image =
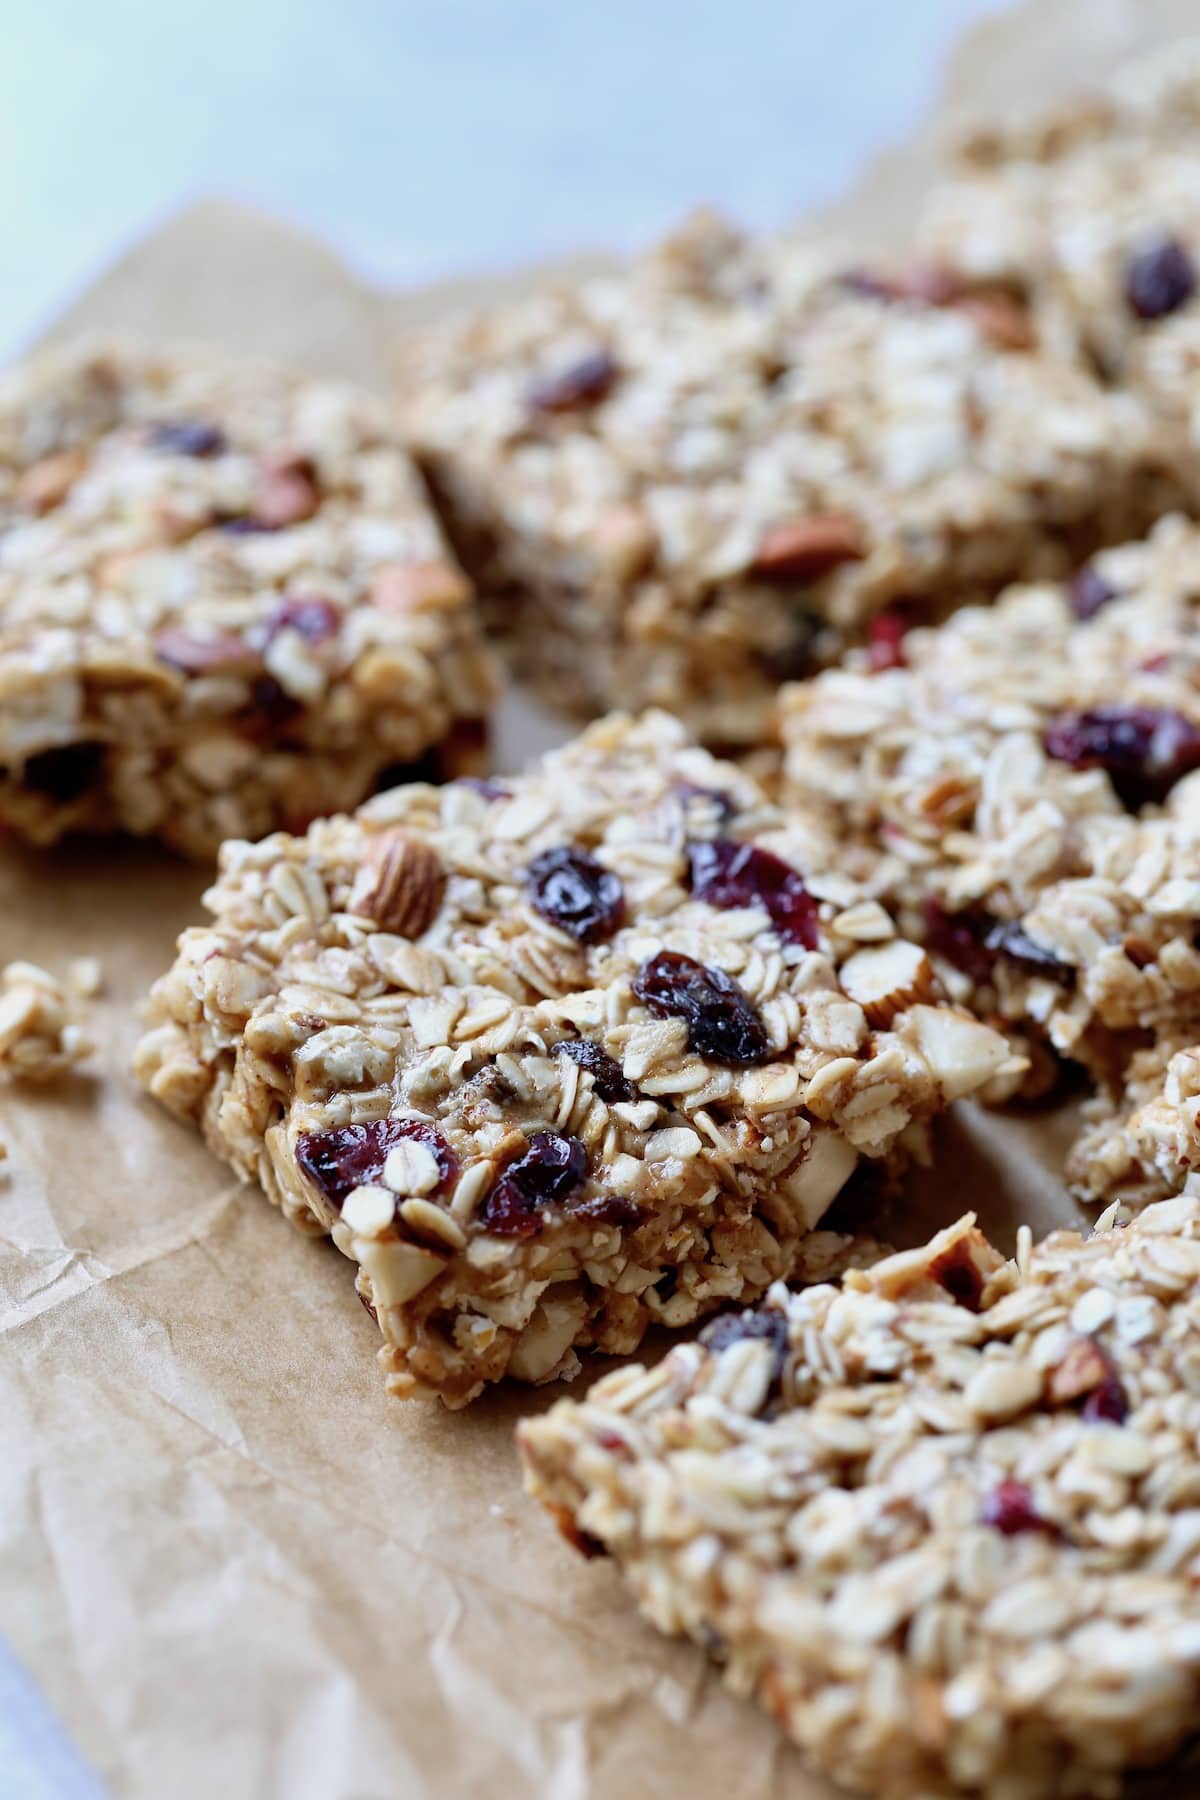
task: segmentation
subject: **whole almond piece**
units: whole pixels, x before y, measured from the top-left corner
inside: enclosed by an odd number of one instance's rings
[[[751,573],[771,581],[790,582],[816,579],[843,563],[862,559],[866,553],[857,522],[847,514],[814,514],[777,524],[767,529],[760,540],[751,567]]]
[[[472,590],[464,574],[451,563],[440,561],[389,563],[380,567],[372,581],[371,598],[374,605],[387,612],[403,613],[426,610],[451,610],[470,599]]]
[[[446,879],[444,868],[435,850],[423,840],[398,829],[389,831],[372,839],[352,891],[348,911],[375,921],[383,931],[411,939],[419,937],[431,924],[441,905]]]
[[[886,1029],[897,1015],[915,1003],[931,999],[936,991],[936,980],[932,966],[923,949],[905,940],[895,939],[879,946],[857,951],[841,966],[840,979],[844,992],[861,1006],[870,1025],[876,1029]]]
[[[40,515],[59,505],[86,469],[87,457],[83,449],[69,449],[50,454],[33,463],[24,471],[16,485],[16,498],[21,505]]]

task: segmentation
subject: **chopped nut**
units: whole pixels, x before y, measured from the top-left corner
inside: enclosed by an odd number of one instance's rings
[[[424,840],[398,829],[371,838],[351,896],[349,910],[376,921],[382,930],[406,938],[417,938],[427,930],[438,913],[445,888],[445,871],[435,850]]]
[[[1111,1366],[1096,1342],[1091,1337],[1076,1337],[1069,1346],[1064,1358],[1048,1372],[1046,1379],[1046,1398],[1051,1405],[1069,1404],[1098,1388],[1109,1377]]]
[[[447,562],[388,563],[379,569],[372,584],[371,601],[383,611],[408,613],[457,607],[471,598],[471,586],[460,569]]]
[[[71,449],[49,454],[26,468],[16,484],[16,496],[18,503],[41,515],[60,505],[87,468],[87,455],[82,449]]]
[[[310,458],[303,455],[284,453],[265,456],[260,462],[258,495],[254,516],[257,523],[267,529],[280,529],[308,520],[317,511],[319,500],[315,468]]]
[[[927,1001],[934,995],[937,985],[932,966],[922,948],[905,940],[892,940],[880,946],[858,951],[847,960],[840,971],[844,991],[861,1006],[871,1026],[880,1030],[887,1029],[895,1017],[918,1001]]]
[[[342,1221],[354,1234],[367,1238],[378,1238],[390,1229],[394,1221],[396,1206],[394,1195],[384,1187],[369,1185],[355,1188],[344,1199],[341,1214]]]
[[[816,580],[844,562],[862,559],[866,554],[859,524],[847,514],[814,514],[771,527],[760,539],[751,567],[751,573],[767,580],[785,582]]]

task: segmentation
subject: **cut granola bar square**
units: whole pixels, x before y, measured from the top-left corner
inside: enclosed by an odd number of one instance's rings
[[[383,779],[413,765],[453,773],[478,756],[495,683],[468,583],[448,553],[418,475],[381,409],[342,384],[187,358],[84,345],[36,357],[0,379],[0,824],[42,845],[76,830],[155,836],[191,854],[211,857],[224,837],[253,837],[358,803]]]
[[[553,704],[587,716],[617,706],[661,705],[683,716],[709,744],[742,744],[758,736],[777,681],[833,659],[890,601],[918,598],[931,618],[1016,578],[1060,572],[1101,543],[1138,533],[1193,491],[1192,459],[1134,396],[1107,391],[1081,359],[1040,346],[1031,316],[1011,298],[963,284],[848,266],[827,249],[797,242],[751,243],[709,220],[624,274],[538,294],[474,322],[440,326],[407,348],[398,381],[410,429],[453,539],[522,675]]]
[[[1116,1799],[1123,1772],[1166,1759],[1200,1724],[1200,1621],[1196,1606],[1200,1433],[1200,1198],[1165,1201],[1088,1239],[1060,1232],[1006,1265],[966,1219],[928,1245],[796,1295],[776,1286],[758,1312],[723,1317],[652,1369],[625,1368],[518,1428],[529,1488],[581,1550],[611,1553],[645,1614],[661,1631],[688,1635],[719,1659],[732,1689],[758,1697],[819,1768],[852,1789],[898,1800],[969,1794],[979,1800],[1051,1800],[1068,1793]]]
[[[227,845],[209,904],[214,923],[183,933],[175,966],[154,988],[137,1074],[155,1096],[202,1127],[211,1145],[306,1230],[332,1233],[385,1337],[381,1358],[391,1391],[462,1404],[505,1373],[533,1381],[575,1371],[578,1347],[629,1353],[654,1321],[679,1327],[731,1300],[758,1296],[778,1276],[813,1277],[851,1246],[816,1229],[861,1157],[890,1168],[923,1149],[925,1123],[957,1096],[1015,1078],[1006,1040],[943,1000],[927,959],[840,872],[802,818],[783,819],[746,774],[693,746],[675,719],[612,717],[527,774],[496,782],[401,787],[302,836]]]

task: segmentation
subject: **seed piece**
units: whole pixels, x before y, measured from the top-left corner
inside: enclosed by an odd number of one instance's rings
[[[557,414],[596,404],[607,396],[616,381],[618,372],[615,360],[607,349],[599,348],[558,372],[534,383],[529,390],[528,403],[533,412]]]
[[[1131,257],[1125,272],[1125,297],[1132,312],[1142,321],[1151,321],[1169,315],[1192,298],[1196,282],[1195,268],[1189,253],[1178,240],[1166,235],[1146,244]]]
[[[447,877],[437,852],[424,840],[396,828],[372,838],[350,895],[348,911],[375,920],[382,930],[407,938],[417,938],[429,928],[440,909]]]
[[[633,981],[633,992],[656,1016],[681,1018],[687,1022],[689,1049],[718,1063],[749,1066],[770,1060],[770,1043],[760,1016],[740,986],[724,972],[676,952],[662,951],[642,965]]]
[[[845,514],[813,514],[771,526],[762,535],[750,567],[751,573],[767,581],[800,582],[818,579],[843,563],[863,559],[866,553],[857,521]]]
[[[699,899],[722,910],[760,905],[767,913],[781,938],[814,951],[818,946],[818,906],[797,871],[770,851],[733,840],[694,840],[687,845],[690,891]]]
[[[541,853],[528,867],[527,878],[532,905],[540,915],[582,944],[592,944],[610,936],[624,920],[624,895],[621,880],[586,851],[570,846],[559,846]]]
[[[486,1200],[482,1216],[489,1230],[498,1235],[522,1237],[534,1235],[540,1228],[543,1208],[566,1198],[584,1181],[588,1171],[588,1155],[583,1145],[572,1136],[543,1130],[530,1136],[526,1150],[508,1167]]]

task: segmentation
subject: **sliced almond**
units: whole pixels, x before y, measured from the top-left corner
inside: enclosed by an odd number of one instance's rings
[[[446,1258],[413,1244],[401,1241],[379,1241],[355,1237],[352,1252],[370,1281],[372,1303],[380,1310],[402,1305],[420,1293],[435,1280],[445,1267]]]
[[[371,599],[374,605],[385,612],[404,613],[419,611],[451,610],[470,600],[472,591],[465,575],[451,563],[440,561],[385,564],[379,569],[372,582]]]
[[[815,580],[844,562],[862,559],[866,553],[857,521],[845,514],[814,514],[777,524],[767,529],[759,541],[750,572],[772,582]]]
[[[60,505],[87,467],[87,458],[83,449],[69,449],[50,454],[33,463],[23,472],[16,485],[16,497],[19,504],[40,515]]]
[[[897,1015],[919,1001],[928,1001],[936,991],[936,979],[932,965],[921,947],[901,938],[855,952],[840,968],[840,981],[844,992],[861,1006],[870,1025],[876,1029],[886,1029]]]
[[[445,871],[436,851],[423,840],[398,829],[383,833],[372,839],[350,896],[348,911],[376,921],[382,930],[410,939],[418,938],[430,926],[440,907],[446,880]]]
[[[972,1017],[949,1008],[918,1004],[908,1010],[904,1034],[911,1037],[947,1101],[960,1098],[982,1087],[1011,1055],[1010,1046],[1004,1037]]]
[[[1061,1361],[1049,1371],[1046,1380],[1046,1398],[1053,1405],[1066,1405],[1092,1392],[1109,1378],[1111,1371],[1103,1352],[1091,1337],[1079,1336],[1072,1341]]]

